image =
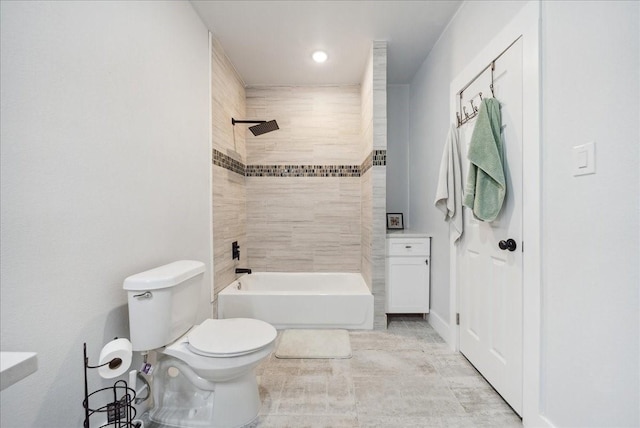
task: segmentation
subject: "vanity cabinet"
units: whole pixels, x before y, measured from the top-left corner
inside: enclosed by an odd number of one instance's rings
[[[387,234],[386,245],[386,313],[418,313],[425,314],[429,312],[430,263],[430,237],[422,234],[396,232]]]

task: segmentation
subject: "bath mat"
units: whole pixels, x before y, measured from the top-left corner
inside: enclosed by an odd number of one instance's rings
[[[351,358],[351,349],[348,330],[323,330],[291,329],[283,332],[276,350],[276,357],[282,359],[342,359]]]

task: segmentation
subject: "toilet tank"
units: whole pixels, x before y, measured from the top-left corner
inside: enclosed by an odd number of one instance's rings
[[[190,329],[195,323],[197,319],[197,312],[205,266],[201,261],[181,260],[133,275],[125,279],[123,286],[128,295],[130,338],[134,351],[144,351],[159,348],[170,344]]]

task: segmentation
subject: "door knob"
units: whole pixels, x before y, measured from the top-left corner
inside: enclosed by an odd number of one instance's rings
[[[505,241],[506,240],[500,240],[498,244],[500,249],[504,250],[508,250],[512,252],[516,250],[517,246],[516,241],[510,238]]]

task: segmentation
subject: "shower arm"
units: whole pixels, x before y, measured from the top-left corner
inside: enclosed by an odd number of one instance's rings
[[[237,123],[256,124],[265,123],[268,121],[264,120],[237,120],[233,118],[232,119],[232,125],[234,125]]]

